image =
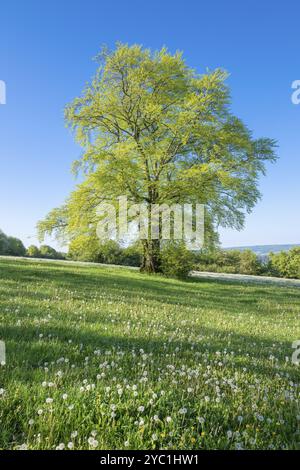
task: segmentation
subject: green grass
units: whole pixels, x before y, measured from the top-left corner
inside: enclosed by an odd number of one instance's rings
[[[299,368],[291,362],[292,342],[300,338],[299,318],[300,304],[300,290],[293,288],[193,280],[187,282],[171,280],[156,276],[150,277],[125,269],[46,263],[0,259],[0,338],[6,342],[8,363],[0,369],[0,448],[54,449],[59,446],[67,448],[69,443],[76,449],[237,449],[299,448]]]

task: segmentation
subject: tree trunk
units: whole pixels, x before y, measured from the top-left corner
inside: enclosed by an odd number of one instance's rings
[[[142,272],[152,273],[156,273],[161,272],[160,248],[160,240],[145,240],[143,246],[143,257],[141,269]]]

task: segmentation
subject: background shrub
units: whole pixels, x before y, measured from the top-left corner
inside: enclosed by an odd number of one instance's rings
[[[300,279],[300,247],[295,247],[287,252],[273,253],[270,254],[269,259],[270,270],[276,275],[282,277]]]
[[[162,250],[161,255],[161,267],[162,273],[169,277],[186,278],[191,270],[193,269],[195,260],[193,253],[187,249],[184,243],[180,242],[170,242],[165,245]]]
[[[33,245],[31,245],[27,248],[26,252],[26,256],[28,257],[35,258],[40,258],[41,256],[40,250],[39,250],[37,246]]]
[[[264,267],[263,263],[255,253],[250,250],[238,251],[240,250],[215,250],[208,252],[198,253],[196,256],[196,262],[195,269],[202,271],[217,272],[238,274],[236,273],[256,275],[262,274]]]

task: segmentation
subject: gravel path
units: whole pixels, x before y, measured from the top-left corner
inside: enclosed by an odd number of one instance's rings
[[[265,283],[274,285],[283,286],[300,287],[300,280],[294,279],[286,279],[274,277],[261,276],[249,275],[236,274],[218,273],[207,272],[191,271],[191,277],[218,280],[246,282]]]

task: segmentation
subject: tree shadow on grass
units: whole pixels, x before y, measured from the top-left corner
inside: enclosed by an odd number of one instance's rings
[[[75,384],[87,376],[83,366],[85,356],[91,357],[91,361],[97,361],[94,351],[99,348],[103,352],[108,349],[122,350],[125,354],[127,379],[137,380],[141,372],[131,358],[131,351],[142,349],[147,353],[152,353],[154,364],[150,368],[149,379],[155,382],[173,360],[172,355],[178,347],[174,360],[178,367],[185,365],[194,369],[200,363],[203,373],[206,369],[205,357],[223,373],[224,368],[229,368],[231,377],[235,372],[247,371],[247,380],[254,384],[254,378],[272,380],[279,373],[290,374],[289,380],[297,379],[296,367],[283,365],[284,355],[291,355],[291,344],[287,341],[268,339],[252,334],[220,329],[192,322],[194,312],[188,316],[184,326],[188,331],[193,331],[193,340],[168,339],[180,325],[181,315],[177,324],[166,321],[166,327],[161,335],[155,331],[146,337],[142,329],[131,334],[120,331],[120,325],[116,324],[114,329],[105,310],[97,319],[97,304],[89,310],[89,322],[77,325],[75,316],[64,317],[64,308],[68,314],[69,305],[63,306],[64,298],[81,301],[87,301],[94,297],[94,293],[103,294],[106,300],[128,301],[129,308],[135,303],[151,303],[152,307],[159,309],[164,305],[192,308],[198,318],[202,309],[215,310],[216,314],[261,314],[265,317],[275,313],[266,309],[261,312],[256,308],[262,298],[286,307],[299,303],[300,296],[296,289],[261,286],[206,280],[171,281],[160,277],[146,277],[137,273],[111,271],[97,267],[79,268],[64,265],[61,269],[55,266],[14,264],[0,270],[0,277],[5,284],[0,285],[0,317],[13,315],[12,306],[21,306],[20,312],[5,324],[0,324],[0,338],[5,340],[7,345],[7,364],[5,372],[6,387],[12,382],[21,386],[21,390],[29,397],[35,385],[39,386],[44,377],[43,366],[45,362],[56,364],[57,358],[66,357],[77,366],[72,373]],[[12,440],[12,435],[18,434],[22,440],[23,425],[16,417],[2,433],[3,446]],[[50,311],[57,310],[55,323],[33,323],[37,317],[42,320],[49,312],[49,301],[53,300]],[[209,404],[213,409],[214,428],[219,429],[224,417],[215,404]],[[12,398],[5,412],[7,416],[22,405],[23,395],[15,399]],[[228,364],[216,365],[220,360],[217,351],[235,351]],[[29,317],[30,325],[15,326],[14,321]],[[277,368],[270,358],[270,353],[281,359]],[[296,431],[291,427],[289,440],[291,444]],[[107,323],[112,330],[108,333],[104,331]],[[147,315],[143,321],[148,322],[152,319]],[[105,308],[113,310],[114,304]],[[39,332],[43,332],[43,338],[39,338]],[[102,354],[98,362],[104,362]],[[178,386],[181,394],[183,386]],[[203,340],[194,340],[201,336]]]
[[[159,277],[146,277],[138,273],[97,268],[80,268],[64,266],[60,268],[53,265],[7,265],[1,272],[2,281],[10,281],[0,293],[1,311],[10,311],[12,307],[11,298],[18,305],[24,305],[24,313],[19,312],[17,318],[42,318],[49,313],[48,305],[42,301],[54,301],[52,309],[58,309],[59,314],[63,314],[64,306],[59,304],[64,298],[56,299],[57,294],[61,292],[73,300],[85,301],[90,299],[93,293],[104,293],[107,299],[118,301],[128,300],[129,304],[151,302],[152,307],[160,308],[160,304],[196,309],[197,316],[201,315],[201,309],[214,310],[218,313],[251,315],[262,314],[256,307],[263,296],[274,304],[290,305],[299,301],[300,295],[295,289],[240,285],[236,283],[214,281],[190,280],[186,282],[169,280]],[[28,354],[34,368],[44,362],[57,359],[58,350],[67,350],[67,340],[73,337],[80,344],[85,344],[87,348],[108,347],[119,347],[128,351],[134,348],[141,348],[156,355],[164,355],[166,338],[159,340],[156,336],[146,338],[138,336],[122,337],[119,332],[113,336],[103,335],[103,325],[106,323],[112,326],[105,313],[98,318],[96,313],[89,311],[90,318],[80,331],[74,324],[74,316],[66,326],[41,324],[18,327],[11,325],[0,325],[1,338],[12,344],[12,350]],[[194,351],[211,354],[224,349],[228,349],[228,340],[230,334],[230,350],[234,351],[241,359],[235,363],[237,368],[244,367],[247,362],[247,352],[258,359],[267,360],[271,352],[278,351],[282,357],[291,353],[291,344],[286,341],[276,341],[248,334],[239,334],[234,331],[218,329],[199,324],[193,324],[190,317],[184,326],[196,336],[208,337],[209,341],[197,342]],[[191,348],[191,343],[173,340],[171,346],[186,352]],[[38,340],[38,331],[57,336],[53,343]],[[165,335],[173,335],[175,325],[166,321]],[[270,366],[264,366],[260,373],[268,374],[279,372]],[[275,314],[264,310],[263,316]],[[63,322],[64,318],[56,317],[55,320]],[[45,287],[45,293],[40,292],[41,286]],[[99,332],[94,330],[99,322]],[[149,316],[145,316],[145,322],[149,321]]]
[[[17,280],[19,286],[23,285],[32,286],[31,292],[18,286],[17,292],[12,288],[15,296],[44,300],[49,299],[49,291],[42,294],[36,290],[36,283],[48,282],[47,288],[65,289],[71,292],[74,299],[89,300],[93,293],[105,292],[107,294],[115,296],[117,300],[121,298],[132,301],[153,302],[196,308],[216,308],[231,314],[236,312],[257,314],[255,308],[261,300],[266,299],[278,304],[290,304],[300,302],[300,292],[292,288],[279,288],[268,286],[263,287],[255,285],[249,285],[211,280],[200,280],[175,281],[156,276],[146,277],[134,271],[130,272],[115,269],[110,272],[107,268],[93,267],[83,267],[77,268],[65,266],[58,268],[54,265],[41,265],[37,264],[17,267],[9,266],[0,273],[3,280]],[[0,293],[3,298],[11,295],[9,286],[6,292]]]
[[[166,368],[170,361],[170,355],[178,348],[177,355],[182,358],[182,363],[190,362],[196,365],[202,362],[207,355],[219,362],[218,352],[226,350],[235,352],[232,361],[228,365],[224,364],[221,368],[229,367],[234,371],[241,371],[246,367],[247,371],[260,376],[271,378],[280,372],[287,371],[284,361],[284,356],[291,351],[291,344],[286,341],[275,341],[252,335],[230,333],[230,348],[228,348],[228,335],[222,331],[211,327],[201,327],[201,334],[205,337],[203,341],[197,343],[188,341],[174,340],[170,343],[164,338],[137,336],[122,336],[118,334],[108,334],[93,330],[87,326],[79,329],[74,326],[51,326],[43,325],[44,337],[40,340],[36,326],[30,325],[19,327],[11,325],[1,325],[0,332],[0,337],[5,339],[7,345],[8,365],[11,371],[11,379],[15,380],[16,376],[30,382],[33,371],[39,368],[46,362],[56,361],[61,357],[66,357],[82,363],[86,354],[91,355],[98,349],[103,352],[112,348],[128,353],[142,349],[147,353],[152,353],[155,365],[159,363],[160,370]],[[269,358],[274,353],[282,360],[276,368]],[[256,361],[261,361],[258,368]],[[52,335],[50,339],[47,337],[48,333]],[[67,343],[72,338],[72,344]],[[291,372],[297,372],[290,368]]]

